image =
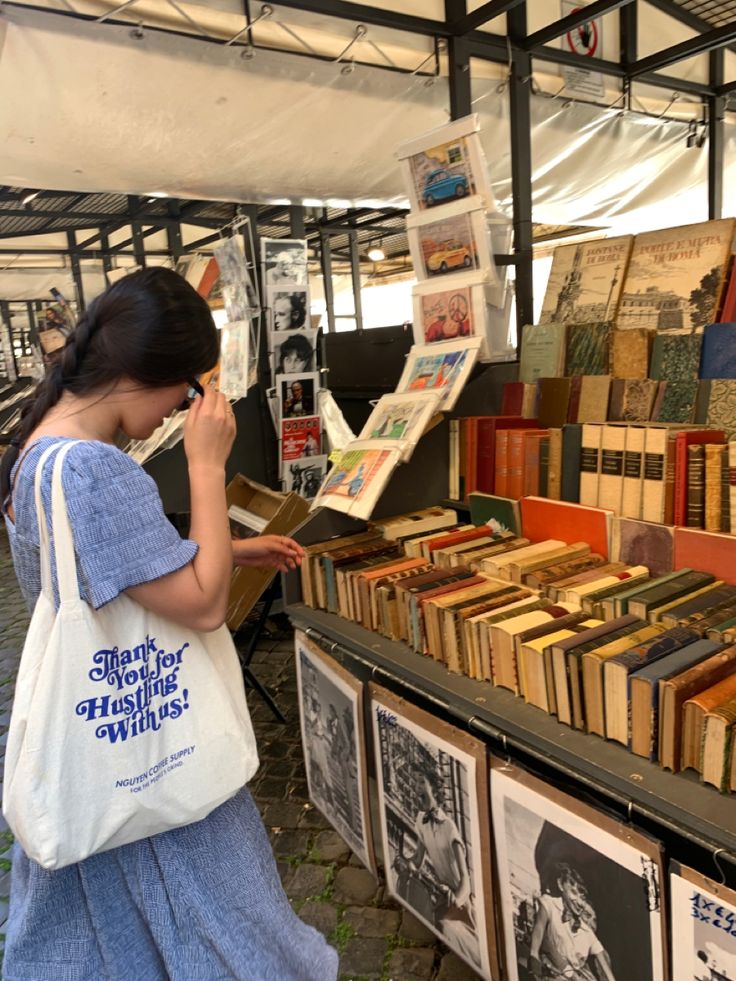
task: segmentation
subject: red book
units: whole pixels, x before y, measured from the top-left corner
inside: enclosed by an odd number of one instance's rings
[[[485,493],[499,493],[495,488],[496,459],[498,435],[502,430],[521,429],[532,429],[538,427],[538,421],[533,418],[529,419],[518,416],[501,416],[477,417],[476,485],[473,489]]]
[[[614,511],[539,497],[525,497],[520,501],[522,535],[533,542],[543,541],[551,537],[569,544],[584,541],[590,545],[591,551],[608,558],[609,527]]]
[[[512,498],[521,498],[524,494],[524,478],[526,463],[526,437],[531,434],[542,435],[548,435],[548,431],[544,429],[521,429],[519,430],[511,430],[509,438],[507,492],[505,496]]]
[[[538,495],[540,490],[540,458],[541,446],[544,441],[549,442],[549,434],[533,432],[525,434],[524,447],[524,454],[525,458],[524,467],[523,496]]]
[[[726,533],[707,532],[699,529],[675,527],[674,532],[674,569],[692,568],[709,573],[730,584],[736,584],[736,537]]]
[[[674,525],[686,525],[687,516],[688,470],[688,446],[699,444],[713,443],[722,444],[726,442],[724,431],[705,430],[678,431],[675,442],[675,484],[674,507]],[[700,569],[698,565],[694,567]]]
[[[507,491],[508,485],[508,459],[509,439],[511,431],[506,429],[501,429],[496,432],[495,462],[494,493],[499,496],[508,497]]]
[[[503,385],[501,415],[506,416],[521,415],[523,409],[524,393],[524,382],[508,382]]]
[[[423,551],[431,560],[434,552],[440,549],[464,543],[478,538],[490,536],[494,534],[488,525],[481,525],[472,529],[446,534],[423,544]]]

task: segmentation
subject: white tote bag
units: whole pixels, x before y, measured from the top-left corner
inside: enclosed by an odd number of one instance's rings
[[[52,521],[60,604],[55,610],[52,588],[49,539],[40,490],[43,467],[55,444],[42,455],[36,471],[35,497],[40,533],[41,589],[29,627],[20,665],[6,751],[3,813],[26,853],[46,869],[58,869],[100,852],[197,821],[235,794],[253,775],[259,763],[237,654],[226,626],[208,634],[192,631],[146,610],[123,593],[97,612],[79,597],[72,533],[61,480],[64,457],[74,443],[64,443],[53,462]]]

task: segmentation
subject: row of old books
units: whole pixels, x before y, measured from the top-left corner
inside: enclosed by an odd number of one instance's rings
[[[736,789],[736,756],[730,748],[736,718],[736,610],[736,587],[692,568],[653,577],[648,567],[610,560],[587,543],[551,539],[535,542],[509,531],[496,532],[489,526],[460,525],[451,510],[435,509],[419,516],[392,518],[361,533],[309,547],[302,568],[303,599],[307,604],[344,617],[439,661],[451,670],[511,691],[570,726],[615,741],[673,771],[691,767],[721,790]]]
[[[543,427],[539,420],[513,416],[472,416],[449,420],[449,498],[465,502],[473,492],[491,493],[508,498],[539,496],[608,509],[616,515],[666,524],[731,533],[733,509],[736,528],[736,481],[730,477],[736,470],[736,442],[727,443],[725,430],[675,424],[593,423],[567,423],[560,427]]]

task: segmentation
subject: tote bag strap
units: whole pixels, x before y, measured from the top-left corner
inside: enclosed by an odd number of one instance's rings
[[[50,545],[47,521],[41,491],[41,485],[43,470],[48,458],[54,451],[58,450],[53,464],[52,485],[52,524],[60,602],[64,603],[79,599],[73,539],[66,508],[61,480],[63,462],[68,451],[78,440],[52,444],[40,457],[36,470],[34,490],[39,533],[40,553],[41,587],[48,597],[53,598],[53,590],[51,570]]]

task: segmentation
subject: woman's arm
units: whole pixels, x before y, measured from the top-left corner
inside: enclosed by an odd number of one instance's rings
[[[541,947],[547,926],[547,913],[541,902],[538,907],[531,935],[529,955],[529,966],[532,973],[537,977],[541,977],[542,969],[541,962],[539,956]]]
[[[601,953],[593,955],[593,959],[595,964],[598,976],[603,981],[616,981],[608,954],[604,949]]]
[[[225,493],[225,466],[235,435],[234,417],[224,396],[207,386],[204,396],[192,403],[184,428],[184,447],[187,458],[190,484],[191,516],[190,538],[200,546],[193,561],[181,569],[155,580],[126,590],[127,594],[144,607],[192,629],[206,631],[216,630],[225,620],[233,562],[233,549],[229,526]]]
[[[468,901],[471,889],[465,849],[463,845],[459,840],[455,840],[452,844],[454,858],[458,870],[460,882],[454,896],[454,901],[458,907],[463,907]]]

